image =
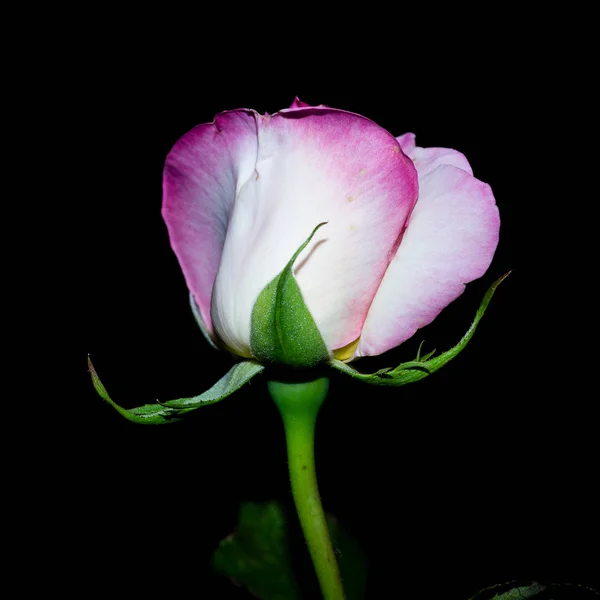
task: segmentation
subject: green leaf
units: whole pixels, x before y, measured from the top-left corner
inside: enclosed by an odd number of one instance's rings
[[[259,504],[247,502],[241,505],[238,525],[235,532],[221,541],[213,556],[213,566],[218,573],[231,578],[244,586],[253,594],[262,600],[302,600],[301,592],[293,571],[287,539],[287,527],[284,509],[278,502],[270,502]]]
[[[260,504],[252,503],[242,503],[240,511],[239,522],[235,532],[221,541],[213,556],[213,566],[217,572],[241,584],[261,600],[299,600],[303,597],[293,569],[289,547],[289,534],[284,510],[280,503],[272,501]],[[338,561],[348,600],[363,600],[366,590],[366,561],[364,553],[356,541],[344,530],[335,517],[327,514],[327,520]]]
[[[510,271],[494,282],[487,291],[478,309],[473,322],[469,329],[457,345],[433,359],[433,352],[421,357],[419,348],[416,360],[403,363],[392,369],[383,369],[375,373],[369,374],[362,373],[345,363],[334,359],[330,361],[331,366],[353,377],[370,384],[389,386],[399,386],[418,381],[437,371],[458,355],[466,346],[471,339],[496,289],[500,284],[510,273]]]
[[[89,357],[88,358],[88,366],[94,386],[99,395],[123,416],[132,422],[144,424],[163,424],[177,421],[185,414],[202,406],[215,403],[232,394],[253,377],[264,369],[264,366],[252,361],[245,361],[237,363],[213,386],[209,390],[198,396],[173,400],[145,405],[131,409],[126,409],[118,405],[112,400],[98,376]]]
[[[367,560],[364,552],[358,543],[340,524],[337,518],[327,513],[326,517],[333,545],[337,555],[337,559],[347,600],[363,600],[366,594],[367,578]]]
[[[515,582],[511,582],[511,583],[492,586],[481,591],[469,600],[483,600],[484,597],[490,600],[525,600],[537,595],[545,590],[546,586],[534,582],[528,585],[515,586]],[[509,589],[502,591],[502,589],[507,587],[508,585]],[[493,596],[489,597],[492,592],[496,592]]]
[[[573,584],[545,582],[541,583],[535,582],[518,582],[513,581],[505,583],[491,586],[482,590],[469,600],[525,600],[531,598],[535,598],[541,600],[597,600],[600,596],[597,591],[581,585]]]
[[[292,269],[296,259],[308,244],[318,229],[326,223],[321,223],[316,227],[308,238],[297,250],[281,273],[274,278],[261,292],[253,308],[251,319],[251,337],[250,344],[252,355],[261,361],[281,364],[296,367],[310,367],[329,358],[329,352],[314,320],[305,303],[300,289],[293,275]]]

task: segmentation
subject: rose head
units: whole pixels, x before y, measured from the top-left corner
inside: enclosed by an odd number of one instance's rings
[[[273,364],[304,368],[326,361],[333,368],[367,384],[398,387],[418,381],[442,368],[468,345],[502,277],[489,287],[468,330],[455,346],[434,357],[434,351],[395,366],[364,374],[349,363],[358,357],[378,355],[400,344],[432,320],[464,291],[465,284],[485,274],[498,244],[499,216],[490,187],[475,178],[466,157],[453,149],[417,147],[411,132],[397,138],[363,116],[323,106],[309,106],[296,99],[290,108],[266,116],[247,109],[222,112],[212,123],[199,125],[178,140],[165,161],[162,214],[189,289],[192,308],[203,333],[213,346],[227,349],[239,358],[211,388],[196,396],[163,401],[128,409],[112,400],[88,357],[93,384],[98,394],[129,421],[146,424],[169,424],[200,408],[223,400]],[[320,377],[304,383],[269,380],[269,390],[283,414],[317,410],[327,391],[328,377]]]
[[[463,292],[465,284],[485,274],[498,244],[499,216],[491,188],[474,177],[466,157],[453,149],[417,147],[411,132],[396,138],[368,118],[323,106],[311,107],[297,100],[290,107],[270,116],[243,109],[223,112],[211,123],[197,126],[179,140],[168,155],[164,170],[162,211],[172,245],[194,300],[197,317],[208,339],[241,357],[284,362],[276,351],[270,357],[262,312],[274,311],[273,331],[277,330],[288,311],[298,330],[287,334],[292,341],[302,337],[304,326],[320,348],[308,364],[328,357],[344,361],[380,354],[406,341]]]

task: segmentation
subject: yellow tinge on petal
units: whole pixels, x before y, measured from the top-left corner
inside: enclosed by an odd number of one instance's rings
[[[333,351],[333,355],[335,359],[342,361],[348,360],[354,353],[358,345],[360,339],[360,335],[357,339],[342,347]]]

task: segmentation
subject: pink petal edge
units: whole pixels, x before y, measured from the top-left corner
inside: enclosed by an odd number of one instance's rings
[[[255,112],[246,108],[219,113],[213,122],[196,126],[177,141],[166,158],[163,174],[163,194],[162,215],[167,227],[172,248],[180,263],[188,289],[192,292],[202,318],[210,335],[215,337],[210,314],[211,297],[215,278],[219,266],[229,218],[237,191],[252,174],[257,150]]]
[[[300,100],[300,99],[297,95],[294,99],[293,103],[291,104],[290,109],[311,107],[309,106],[312,106],[308,104]]]

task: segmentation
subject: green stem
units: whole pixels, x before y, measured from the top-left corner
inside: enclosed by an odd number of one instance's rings
[[[298,383],[290,383],[278,381],[268,381],[268,389],[281,414],[285,430],[292,492],[301,525],[318,579],[325,600],[346,600],[326,521],[318,490],[314,458],[314,437],[317,414],[327,394],[329,383],[328,378],[324,377],[313,381]]]

